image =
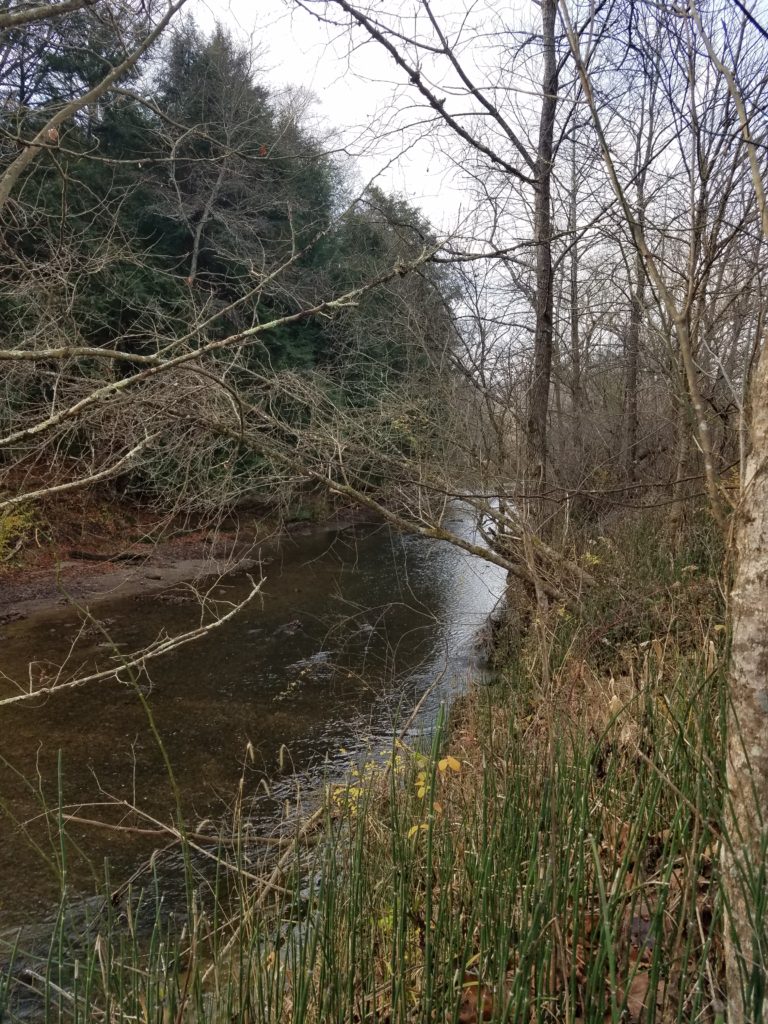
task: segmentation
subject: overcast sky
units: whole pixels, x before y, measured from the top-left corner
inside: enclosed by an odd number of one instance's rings
[[[393,115],[393,99],[401,111],[413,101],[402,85],[402,74],[377,44],[351,45],[349,34],[322,23],[288,0],[269,0],[265,4],[250,0],[193,0],[192,12],[201,27],[210,28],[217,19],[242,38],[250,38],[263,54],[264,80],[270,87],[304,86],[318,98],[312,114],[327,128],[338,129],[354,158],[362,182],[374,178],[389,192],[399,192],[422,209],[433,223],[449,231],[461,215],[462,199],[459,183],[454,180],[445,157],[435,152],[427,139],[420,142],[396,129],[398,115]],[[406,115],[401,123],[414,120]]]

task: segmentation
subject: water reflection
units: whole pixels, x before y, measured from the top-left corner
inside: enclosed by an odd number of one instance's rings
[[[183,795],[185,815],[193,821],[225,814],[242,773],[247,744],[255,753],[246,770],[246,788],[263,816],[275,815],[275,802],[298,777],[310,778],[324,758],[338,764],[377,737],[388,737],[422,693],[438,679],[422,709],[418,726],[433,720],[437,706],[463,684],[474,655],[474,638],[503,590],[504,572],[446,543],[401,536],[386,528],[356,528],[290,537],[272,554],[262,595],[237,618],[201,641],[153,664],[148,702]],[[115,798],[130,801],[158,819],[170,820],[175,806],[160,751],[148,727],[146,714],[134,690],[114,683],[99,683],[52,698],[38,708],[23,705],[0,712],[0,880],[0,929],[42,918],[58,895],[55,875],[44,858],[56,860],[59,847],[40,814],[42,801],[56,804],[58,751],[61,755],[63,799],[81,819],[100,816],[92,804]],[[131,649],[165,631],[187,630],[200,618],[198,609],[180,591],[99,604],[97,614],[115,641]],[[72,823],[68,883],[85,896],[103,876],[103,861],[108,857],[113,878],[125,877],[156,843],[143,837]],[[5,630],[0,668],[8,675],[24,678],[30,658],[57,662],[69,651],[81,625],[71,611],[60,611],[43,619],[15,624]],[[77,640],[76,659],[86,665],[104,656],[102,635],[93,631]],[[246,576],[226,578],[214,596],[235,601],[248,591]],[[457,512],[452,529],[468,534],[472,525]],[[267,780],[273,796],[268,798],[260,781]]]

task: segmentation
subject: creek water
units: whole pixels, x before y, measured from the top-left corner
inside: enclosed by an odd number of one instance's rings
[[[226,817],[244,771],[247,801],[266,823],[278,816],[282,800],[300,783],[308,788],[324,774],[337,776],[372,743],[384,747],[422,694],[431,688],[414,729],[428,728],[442,702],[450,702],[476,668],[476,637],[504,590],[504,571],[449,544],[400,535],[384,527],[359,526],[289,535],[267,553],[262,593],[234,619],[202,639],[155,662],[142,685],[181,792],[187,822]],[[37,707],[30,703],[0,709],[0,934],[46,920],[56,906],[60,883],[52,866],[61,852],[55,826],[57,804],[78,818],[119,820],[109,802],[128,801],[159,821],[171,821],[175,804],[162,756],[135,690],[115,682],[96,683],[51,697]],[[10,682],[68,659],[68,671],[95,664],[110,654],[104,634],[84,625],[75,610],[63,609],[3,627],[0,659],[0,696],[14,691]],[[128,876],[158,842],[140,834],[114,832],[73,821],[66,826],[68,892],[85,900],[103,883],[106,861],[114,884]],[[199,607],[177,586],[172,592],[101,602],[93,610],[113,644],[130,651],[164,632],[183,632],[199,621]],[[229,602],[244,596],[251,584],[244,574],[223,578],[211,596]],[[446,525],[467,537],[474,533],[470,519],[459,507]]]

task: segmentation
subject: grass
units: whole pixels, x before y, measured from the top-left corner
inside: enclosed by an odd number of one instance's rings
[[[107,900],[95,920],[74,937],[63,912],[45,955],[7,950],[5,980],[0,980],[0,1017],[29,1011],[47,1021],[227,1022],[462,1022],[494,1021],[635,1022],[719,1021],[724,1010],[722,952],[725,911],[718,873],[722,826],[726,645],[717,590],[701,553],[697,563],[676,557],[649,573],[658,591],[652,623],[634,629],[620,589],[604,587],[574,620],[553,607],[545,624],[499,669],[496,684],[474,688],[440,721],[422,750],[395,741],[389,755],[355,769],[344,786],[328,786],[323,803],[263,867],[261,884],[253,881],[252,849],[243,833],[218,852],[234,868],[202,879],[191,855],[186,858],[186,908],[183,925],[175,925],[163,909],[158,882],[114,908]],[[610,581],[610,538],[594,553]]]

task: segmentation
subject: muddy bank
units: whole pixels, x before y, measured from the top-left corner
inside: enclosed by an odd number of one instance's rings
[[[252,519],[234,529],[188,531],[179,536],[145,543],[138,542],[121,544],[116,536],[81,539],[79,543],[51,545],[34,557],[0,569],[0,625],[52,611],[62,606],[95,603],[156,593],[183,583],[194,583],[244,572],[256,572],[269,563],[281,538],[319,531],[331,531],[372,522],[370,513],[348,508],[335,512],[321,523],[294,522],[280,523],[272,518]]]
[[[198,541],[185,543],[171,542],[159,543],[144,553],[134,552],[136,560],[107,559],[95,561],[80,557],[53,561],[49,567],[27,570],[21,577],[0,579],[0,623],[6,623],[49,611],[70,604],[89,604],[100,601],[152,593],[181,583],[258,568],[259,559],[259,545],[252,543],[217,547],[213,550]]]

